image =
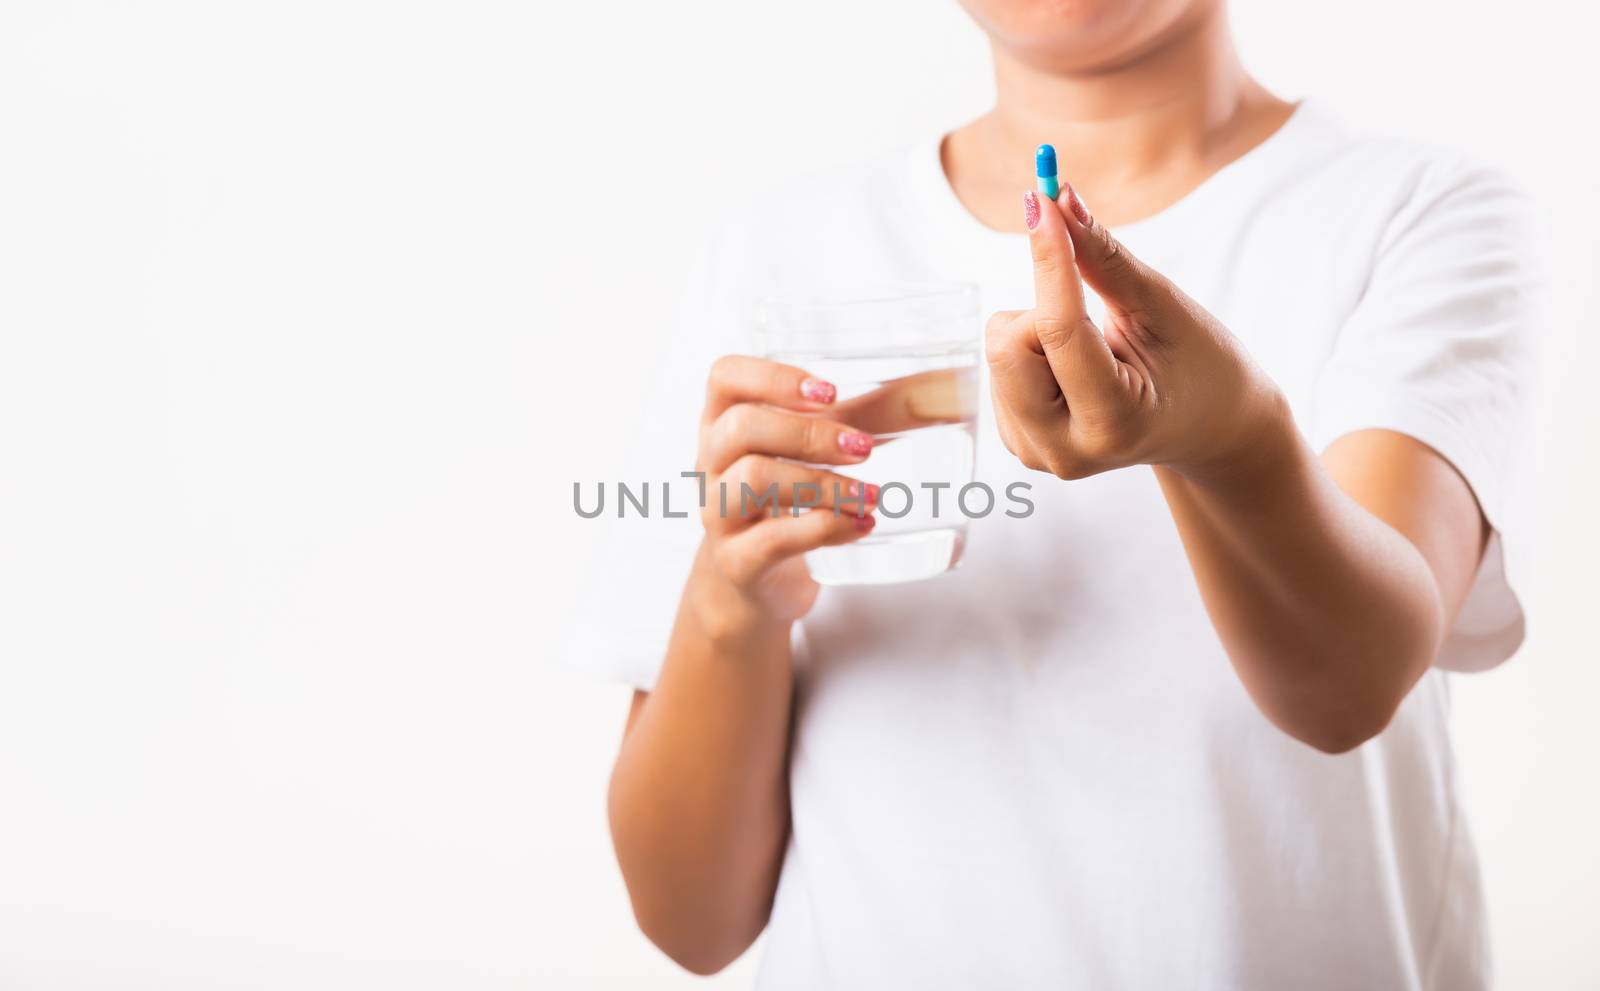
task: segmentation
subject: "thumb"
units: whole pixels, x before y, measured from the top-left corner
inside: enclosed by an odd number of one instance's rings
[[[1061,215],[1076,253],[1078,267],[1084,279],[1107,304],[1126,311],[1149,309],[1159,297],[1159,289],[1165,283],[1160,275],[1133,256],[1103,225],[1096,221],[1069,182],[1059,198]]]
[[[1074,247],[1067,230],[1067,223],[1057,203],[1032,191],[1024,193],[1024,213],[1033,261],[1035,288],[1035,313],[1048,318],[1075,323],[1086,315],[1083,292],[1074,256]]]
[[[1025,194],[1024,205],[1035,275],[1035,306],[1031,312],[1034,334],[1069,407],[1076,402],[1113,402],[1120,389],[1117,361],[1099,329],[1087,315],[1073,241],[1067,232],[1068,223],[1057,203],[1030,192]]]

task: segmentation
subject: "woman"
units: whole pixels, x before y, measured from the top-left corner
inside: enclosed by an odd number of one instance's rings
[[[1245,74],[1232,49],[1222,0],[966,0],[993,45],[998,99],[989,114],[902,157],[744,204],[689,309],[694,344],[680,350],[698,380],[715,353],[749,349],[736,335],[754,297],[905,280],[975,281],[995,314],[985,333],[992,417],[980,423],[979,476],[995,489],[1030,480],[1033,516],[976,520],[962,568],[931,582],[817,591],[798,555],[870,531],[849,513],[729,520],[707,511],[696,544],[655,520],[624,547],[597,652],[638,686],[610,788],[614,846],[642,929],[667,953],[696,973],[719,970],[767,931],[760,987],[1473,988],[1487,982],[1486,941],[1473,851],[1455,793],[1442,669],[1481,669],[1505,659],[1521,641],[1521,612],[1506,576],[1507,504],[1530,372],[1531,296],[1523,206],[1495,175],[1420,148],[1352,135],[1316,109],[1280,101]],[[707,480],[788,481],[796,462],[831,464],[844,481],[872,440],[826,414],[833,392],[804,369],[727,356],[712,365],[693,458]],[[1069,186],[1055,203],[1029,192],[1034,146],[1056,145]]]

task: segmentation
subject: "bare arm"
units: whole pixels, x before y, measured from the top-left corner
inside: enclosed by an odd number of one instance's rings
[[[1251,462],[1211,477],[1187,477],[1167,468],[1156,469],[1209,613],[1240,678],[1262,712],[1289,733],[1326,752],[1346,751],[1381,731],[1407,693],[1430,666],[1468,590],[1482,554],[1488,527],[1467,484],[1441,456],[1412,438],[1386,431],[1364,431],[1342,438],[1319,460],[1285,417]]]
[[[716,972],[743,952],[765,927],[789,828],[786,770],[792,679],[787,628],[728,631],[714,638],[686,604],[680,612],[655,692],[635,694],[611,781],[608,808],[614,844],[638,921],[648,937],[687,969],[702,974]]]
[[[811,464],[858,465],[871,449],[871,437],[821,415],[833,404],[835,391],[796,368],[732,355],[717,362],[708,385],[697,470],[705,472],[708,498],[701,512],[705,535],[688,578],[655,690],[635,695],[610,784],[609,817],[617,857],[640,927],[663,951],[692,972],[708,974],[727,966],[755,940],[768,918],[788,835],[787,755],[793,682],[789,638],[792,623],[812,607],[818,591],[799,556],[811,549],[855,540],[872,530],[877,489]],[[773,486],[781,507],[816,506],[810,513],[779,512],[741,503],[743,486],[758,494]],[[727,485],[729,514],[723,515],[719,487]]]

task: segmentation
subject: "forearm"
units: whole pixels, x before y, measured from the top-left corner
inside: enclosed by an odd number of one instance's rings
[[[610,785],[609,814],[617,855],[640,925],[655,943],[689,969],[709,973],[726,965],[753,941],[765,924],[789,832],[786,769],[792,682],[787,626],[768,626],[709,615],[700,591],[713,579],[698,559],[684,598],[656,688],[640,706],[618,756]]]
[[[1268,718],[1292,735],[1320,749],[1342,752],[1382,730],[1405,694],[1431,663],[1444,632],[1439,588],[1424,556],[1409,540],[1343,492],[1293,424],[1285,409],[1274,413],[1246,454],[1229,463],[1192,471],[1156,469],[1212,621],[1243,684]]]

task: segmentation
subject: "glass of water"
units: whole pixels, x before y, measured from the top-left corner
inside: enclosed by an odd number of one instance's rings
[[[929,578],[955,566],[964,548],[968,521],[959,504],[960,491],[973,481],[981,329],[976,288],[968,285],[911,285],[817,299],[768,299],[759,308],[759,338],[768,359],[800,367],[838,387],[837,401],[823,415],[875,436],[874,452],[860,465],[828,466],[881,487],[876,527],[865,537],[849,544],[813,550],[804,557],[812,578],[824,585],[881,584]]]

